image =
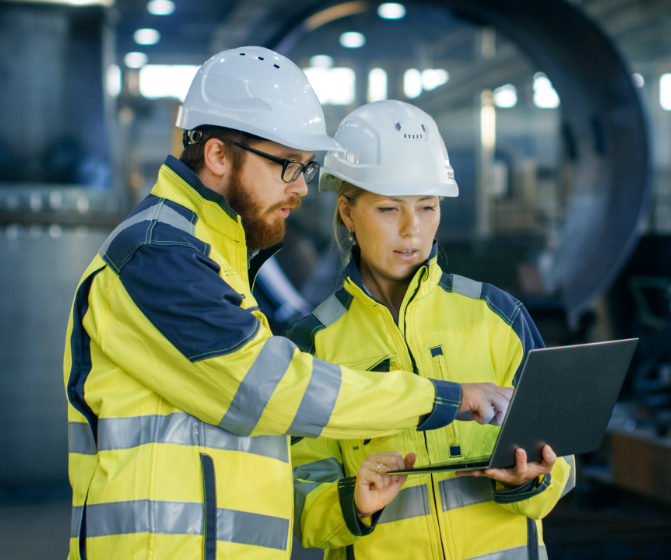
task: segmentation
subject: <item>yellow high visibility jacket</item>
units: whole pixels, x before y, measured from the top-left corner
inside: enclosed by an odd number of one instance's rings
[[[220,195],[205,187],[191,169],[169,156],[151,193],[112,233],[85,272],[75,294],[67,335],[64,366],[69,422],[69,473],[73,494],[70,559],[272,559],[289,559],[293,513],[292,473],[287,435],[334,438],[385,436],[420,425],[419,429],[447,424],[455,417],[461,395],[457,384],[435,384],[407,372],[397,372],[391,385],[378,373],[354,372],[303,353],[286,338],[272,336],[251,292],[247,250],[241,220]]]
[[[368,454],[396,450],[404,454],[418,452],[417,466],[491,455],[500,427],[457,421],[433,432],[404,431],[394,435],[369,439],[348,437],[338,441],[295,437],[292,449],[296,509],[294,531],[303,546],[327,549],[326,559],[366,560],[391,558],[521,560],[546,558],[540,521],[575,484],[573,457],[558,458],[551,474],[510,491],[486,478],[458,477],[453,473],[411,475],[397,497],[366,525],[357,519],[353,498],[352,478]],[[416,272],[403,300],[397,325],[387,307],[375,301],[362,283],[354,256],[345,270],[345,284],[286,334],[300,347],[323,359],[349,367],[389,372],[414,368],[418,375],[460,382],[492,382],[502,386],[514,386],[526,352],[544,345],[523,304],[493,286],[443,272],[436,262],[436,244],[428,262]]]

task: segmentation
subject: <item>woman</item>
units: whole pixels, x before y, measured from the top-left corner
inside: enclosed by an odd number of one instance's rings
[[[517,300],[492,286],[443,272],[436,261],[437,247],[434,239],[440,220],[440,199],[459,194],[445,147],[434,121],[423,111],[399,101],[382,101],[358,108],[341,123],[335,139],[346,149],[344,154],[328,153],[320,180],[320,190],[338,190],[334,225],[337,239],[351,247],[351,258],[344,272],[345,284],[287,334],[303,349],[320,358],[346,366],[383,372],[399,369],[413,370],[424,377],[460,382],[487,382],[513,387],[527,351],[544,345],[527,311]],[[557,458],[547,445],[541,463],[527,463],[524,451],[518,449],[515,468],[402,477],[385,474],[416,462],[418,466],[491,454],[499,427],[456,421],[444,428],[430,432],[408,430],[386,438],[338,441],[294,438],[292,453],[295,480],[296,534],[304,546],[329,549],[326,558],[386,559],[390,558],[455,559],[481,558],[509,560],[546,557],[540,521],[574,484],[573,458]]]

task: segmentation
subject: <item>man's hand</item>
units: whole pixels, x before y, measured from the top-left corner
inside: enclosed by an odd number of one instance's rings
[[[542,452],[543,462],[537,462],[527,463],[527,453],[522,449],[516,449],[516,466],[508,469],[483,469],[456,472],[457,476],[485,476],[497,481],[509,488],[518,487],[539,476],[550,473],[556,461],[557,457],[549,445],[545,445]]]
[[[413,467],[417,457],[416,453],[409,453],[404,459],[401,453],[397,451],[381,452],[375,455],[368,455],[357,472],[354,500],[357,510],[363,518],[371,515],[383,508],[394,499],[407,479],[407,475],[403,476],[385,474],[393,470],[400,470]]]
[[[502,425],[505,416],[513,393],[513,388],[501,387],[493,383],[462,383],[462,401],[457,414],[456,419],[461,421],[470,420],[474,420],[481,424],[490,424],[498,426]]]

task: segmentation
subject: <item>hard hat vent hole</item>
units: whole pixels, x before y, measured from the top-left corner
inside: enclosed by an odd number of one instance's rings
[[[262,57],[257,57],[258,59],[263,61],[265,59]]]
[[[239,52],[240,56],[245,56],[245,53],[240,53]]]
[[[421,127],[424,132],[426,131],[425,127],[422,123]]]
[[[274,67],[278,69],[280,68],[280,66],[276,64],[274,64]]]
[[[407,136],[408,135],[404,134],[404,138],[407,138]]]
[[[400,131],[401,130],[401,126],[400,123],[397,122],[395,126],[396,130]]]

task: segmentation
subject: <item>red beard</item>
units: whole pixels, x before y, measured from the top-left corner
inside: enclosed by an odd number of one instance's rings
[[[251,250],[261,250],[277,244],[285,237],[285,221],[274,212],[281,208],[287,208],[294,209],[300,207],[301,201],[297,195],[293,195],[288,201],[281,202],[269,208],[264,209],[263,201],[253,198],[241,182],[239,172],[235,172],[227,190],[226,199],[232,209],[240,215],[245,232],[247,248]]]

